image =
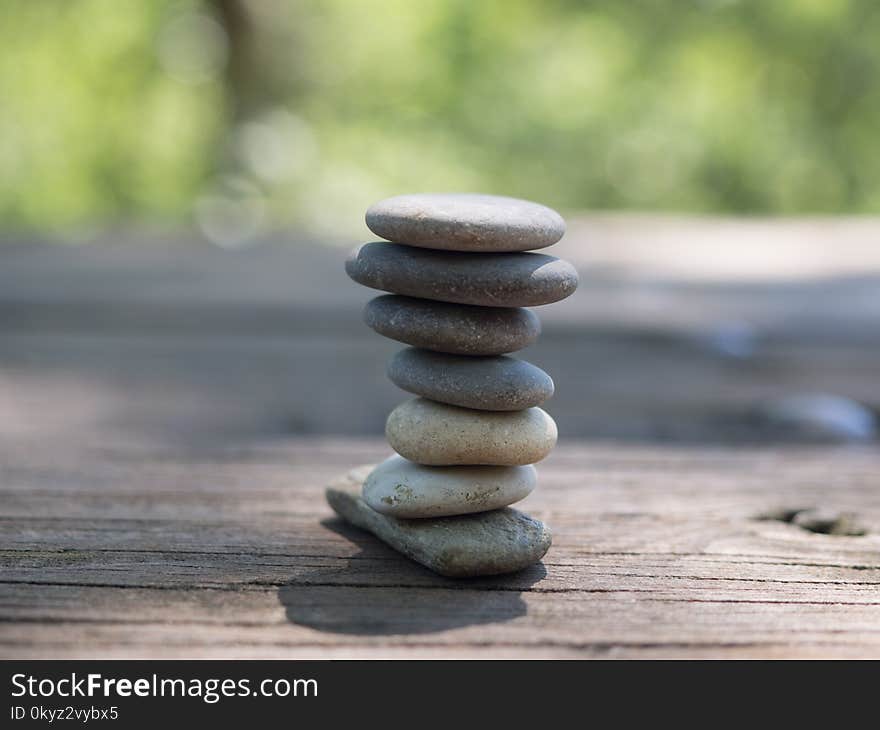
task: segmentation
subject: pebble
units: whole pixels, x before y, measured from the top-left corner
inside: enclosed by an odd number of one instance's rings
[[[340,517],[353,525],[369,532],[404,555],[443,576],[459,578],[495,575],[516,572],[539,562],[551,545],[551,533],[544,524],[514,509],[508,508],[475,514],[430,519],[406,520],[384,515],[370,508],[351,488],[357,483],[345,482],[345,489],[331,488],[326,489],[327,502]]]
[[[489,256],[484,254],[426,250],[394,243],[371,242],[362,245],[351,253],[346,262],[346,271],[353,280],[368,287],[413,297],[463,304],[498,307],[520,307],[544,305],[564,299],[575,291],[578,281],[577,272],[569,262],[547,255],[536,253],[500,253]]]
[[[418,347],[453,354],[482,356],[504,354],[525,348],[537,339],[541,331],[540,319],[532,312],[524,308],[483,307],[434,301],[396,295],[382,295],[369,301],[364,310],[364,319],[367,325],[383,336]]]
[[[558,213],[543,205],[514,198],[477,194],[410,194],[393,197],[379,202],[370,207],[366,214],[366,224],[374,234],[394,242],[433,249],[480,252],[514,252],[543,248],[558,242],[565,233],[565,222]]]
[[[490,411],[517,411],[538,406],[554,394],[554,384],[549,375],[536,366],[524,361],[505,356],[475,357],[448,354],[413,348],[407,348],[397,353],[388,364],[387,375],[391,381],[404,390],[438,402],[466,408]]]
[[[537,476],[534,466],[483,466],[449,467],[427,466],[415,463],[395,454],[374,468],[365,479],[362,497],[371,508],[381,513],[403,518],[419,518],[447,516],[487,511],[504,507],[525,498],[536,486]]]
[[[545,458],[555,445],[557,438],[556,424],[546,412],[536,407],[518,411],[502,412],[480,411],[448,405],[421,398],[417,398],[400,404],[389,415],[386,424],[386,438],[393,449],[402,456],[418,464],[436,466],[472,465],[514,466],[531,464]]]

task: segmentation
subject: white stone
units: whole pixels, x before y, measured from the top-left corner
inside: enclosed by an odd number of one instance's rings
[[[552,418],[540,408],[534,407],[518,411],[482,411],[439,403],[422,397],[401,404],[390,413],[386,425],[386,436],[391,447],[400,455],[419,464],[439,466],[460,465],[500,465],[511,466],[535,463],[546,457],[556,444],[557,428]]]

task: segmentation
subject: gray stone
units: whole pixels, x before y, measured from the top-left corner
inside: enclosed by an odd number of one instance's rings
[[[386,242],[369,242],[352,252],[346,262],[346,271],[353,280],[368,287],[413,297],[464,304],[499,307],[518,307],[548,304],[565,298],[575,291],[578,281],[577,272],[570,263],[554,257],[537,253],[510,253],[488,254],[435,251]]]
[[[508,197],[476,194],[441,194],[403,194],[378,202],[369,208],[366,214],[366,224],[374,234],[391,241],[426,248],[461,251],[486,252],[513,252],[544,248],[557,242],[565,234],[565,222],[557,212],[540,204]]]
[[[357,481],[348,479],[326,490],[327,502],[340,517],[353,525],[367,531],[411,559],[441,575],[457,578],[484,576],[516,572],[540,561],[551,545],[551,532],[543,523],[511,508],[461,516],[415,520],[404,520],[381,514],[371,509],[356,493]]]
[[[525,361],[503,356],[475,357],[448,354],[421,349],[407,348],[397,353],[388,364],[387,373],[390,380],[404,390],[438,402],[466,408],[491,411],[518,411],[539,405],[553,395],[554,385],[550,376],[541,369]]]
[[[386,337],[418,347],[441,352],[473,356],[498,355],[522,349],[536,340],[541,331],[540,320],[532,311],[522,308],[483,307],[434,301],[396,295],[381,295],[368,302],[364,310],[364,320],[373,330]]]
[[[400,404],[392,411],[386,422],[386,438],[393,449],[402,456],[421,465],[440,466],[473,465],[514,466],[531,464],[545,458],[557,443],[557,427],[552,418],[540,408],[535,407],[519,411],[481,411],[443,404],[422,398],[417,398]]]
[[[403,518],[421,518],[457,515],[493,510],[512,504],[526,497],[537,485],[537,474],[534,466],[426,466],[412,462],[396,454],[375,467],[364,480],[362,497],[370,507],[379,512]]]

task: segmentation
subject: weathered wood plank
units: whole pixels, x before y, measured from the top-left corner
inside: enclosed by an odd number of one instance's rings
[[[61,655],[131,654],[141,656],[313,656],[326,652],[383,655],[391,654],[492,656],[505,649],[546,656],[636,654],[645,649],[678,657],[714,651],[716,655],[791,656],[875,656],[880,647],[877,625],[880,609],[876,603],[861,605],[846,601],[767,600],[759,596],[731,600],[723,595],[682,598],[680,594],[621,591],[525,592],[387,587],[296,586],[288,589],[233,592],[203,589],[174,593],[166,591],[67,588],[64,601],[90,607],[86,615],[68,602],[29,616],[29,622],[0,623],[0,635],[6,655],[29,656],[49,650]]]
[[[720,321],[746,320],[771,337],[782,332],[818,342],[868,336],[876,343],[880,303],[876,284],[880,269],[878,217],[783,219],[605,215],[570,219],[569,232],[552,251],[577,263],[584,283],[572,299],[541,311],[546,322],[619,328],[635,327],[667,332],[693,331]],[[76,247],[0,241],[0,325],[22,328],[107,327],[129,333],[139,322],[152,328],[253,332],[267,332],[266,317],[277,332],[308,325],[309,317],[290,323],[297,313],[319,310],[356,325],[358,307],[371,293],[350,284],[342,272],[342,260],[354,241],[335,241],[335,247],[297,234],[278,235],[251,248],[235,251],[221,250],[192,235],[177,232],[169,241],[154,234],[145,240],[131,234]],[[264,316],[243,321],[241,311],[249,309]],[[373,236],[363,228],[364,241]]]
[[[561,447],[542,469],[542,485],[525,507],[555,527],[556,542],[541,568],[516,576],[468,581],[445,580],[407,561],[377,541],[334,520],[320,496],[321,485],[352,457],[381,456],[386,447],[378,440],[292,440],[286,444],[217,450],[213,459],[145,448],[102,448],[99,459],[89,459],[90,449],[57,454],[42,465],[32,451],[5,458],[0,527],[0,648],[6,656],[356,656],[480,656],[821,656],[880,655],[880,455],[869,449],[663,449],[628,446]],[[857,537],[814,534],[794,525],[756,518],[781,506],[819,506],[854,511],[870,533]],[[833,475],[833,492],[814,478],[819,472]]]
[[[815,390],[849,395],[877,409],[880,371],[877,222],[758,224],[599,219],[574,228],[559,251],[580,263],[585,285],[567,303],[542,311],[546,333],[525,355],[553,373],[560,395],[548,406],[561,427],[561,447],[540,466],[541,486],[521,507],[552,525],[556,539],[542,566],[519,575],[468,581],[441,579],[335,519],[323,499],[323,486],[355,465],[383,459],[389,448],[379,439],[385,415],[402,394],[384,380],[383,362],[397,346],[369,333],[359,322],[359,306],[371,293],[349,285],[341,271],[343,251],[314,246],[267,246],[231,253],[192,244],[168,246],[4,247],[0,282],[0,657],[151,656],[225,657],[474,656],[648,657],[653,656],[880,656],[880,455],[874,443],[857,448],[783,445],[786,436],[754,421],[753,406],[786,392]],[[771,277],[715,279],[687,272],[686,248],[744,236],[746,266]],[[719,352],[705,338],[718,324],[744,322],[754,326],[754,352],[740,359]],[[847,535],[818,534],[791,521],[794,511],[813,508],[850,516]],[[773,270],[775,245],[785,245],[797,267]],[[828,234],[836,237],[834,260],[823,258]],[[660,255],[641,243],[648,234],[658,237]]]
[[[0,420],[0,437],[29,436],[41,438],[61,433],[90,433],[96,441],[127,439],[145,445],[168,446],[184,441],[192,448],[240,440],[255,441],[299,435],[373,435],[382,432],[385,416],[404,395],[384,377],[384,363],[400,346],[385,339],[325,323],[326,332],[272,337],[203,335],[196,337],[139,334],[3,333],[0,342],[0,404],[6,417]],[[559,395],[548,403],[564,437],[673,442],[756,443],[788,437],[755,417],[755,408],[772,398],[803,391],[832,392],[880,408],[876,384],[880,366],[880,347],[857,344],[828,348],[788,343],[769,343],[752,358],[742,362],[719,356],[685,338],[657,339],[636,334],[604,334],[579,329],[570,333],[550,331],[522,355],[553,374]]]

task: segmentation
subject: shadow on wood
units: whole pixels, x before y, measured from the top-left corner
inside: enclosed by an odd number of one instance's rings
[[[436,575],[385,546],[375,538],[336,519],[328,519],[320,524],[358,545],[362,552],[352,556],[344,567],[318,570],[305,581],[279,588],[278,597],[290,622],[321,631],[355,635],[380,635],[433,633],[471,625],[498,623],[525,616],[527,608],[520,593],[546,577],[546,570],[541,563],[517,574],[466,580],[455,580]],[[377,547],[387,554],[389,569],[377,583],[375,569],[367,577],[363,572],[363,557],[376,555]]]

